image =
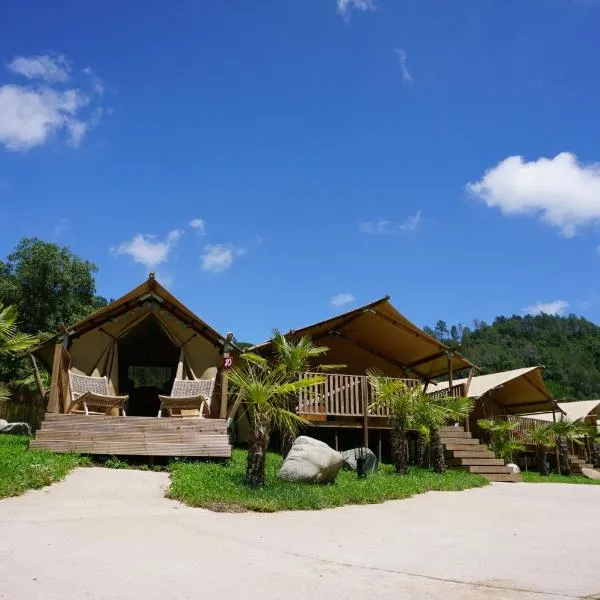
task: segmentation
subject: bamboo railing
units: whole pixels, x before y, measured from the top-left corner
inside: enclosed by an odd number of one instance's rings
[[[325,378],[323,383],[301,390],[298,399],[298,413],[308,418],[313,417],[364,417],[365,411],[369,417],[389,417],[387,409],[381,408],[373,410],[369,407],[373,400],[373,393],[367,376],[317,373],[302,373],[299,378],[304,379],[317,376]],[[464,395],[464,384],[458,384],[449,389],[432,392],[430,395],[436,397],[450,395],[456,397]],[[423,385],[419,379],[402,379],[408,387],[415,387]]]

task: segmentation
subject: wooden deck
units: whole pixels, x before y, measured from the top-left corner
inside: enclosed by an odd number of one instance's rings
[[[30,446],[35,449],[43,449],[61,453],[74,452],[85,454],[116,455],[207,457],[216,458],[229,458],[231,454],[231,447],[224,419],[133,417],[71,415],[48,413]]]

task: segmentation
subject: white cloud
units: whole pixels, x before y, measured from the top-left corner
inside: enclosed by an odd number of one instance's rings
[[[556,301],[544,302],[539,302],[524,309],[523,313],[534,315],[544,314],[553,315],[562,315],[569,306],[569,302],[562,300],[554,300]]]
[[[21,85],[12,83],[0,85],[0,144],[10,150],[23,151],[42,145],[54,136],[60,135],[71,145],[78,146],[89,130],[98,124],[103,113],[96,101],[100,96],[96,75],[92,80],[91,70],[85,80],[87,92],[72,86],[67,89],[63,84],[70,81],[68,61],[63,57],[36,56],[36,57],[17,57],[7,66],[14,72],[27,78],[41,80],[34,84]]]
[[[189,222],[189,226],[193,228],[197,231],[198,234],[204,234],[206,229],[206,224],[204,220],[199,218],[197,218]]]
[[[52,231],[52,238],[59,238],[70,229],[70,223],[69,219],[65,218],[61,218],[54,227]]]
[[[345,20],[349,20],[349,15],[351,10],[355,10],[364,12],[367,11],[372,11],[377,10],[373,0],[337,0],[337,11]]]
[[[361,232],[373,234],[384,234],[407,233],[414,232],[420,225],[422,218],[422,211],[418,210],[415,214],[409,217],[404,222],[394,222],[389,220],[381,219],[361,222],[359,226]]]
[[[579,227],[600,221],[600,163],[585,164],[580,162],[573,153],[563,152],[550,159],[543,157],[527,163],[521,156],[510,156],[487,171],[479,181],[467,184],[466,189],[490,207],[498,207],[505,215],[526,214],[537,215],[545,222],[559,229],[563,236],[572,237]]]
[[[29,79],[40,79],[49,82],[53,82],[66,83],[70,77],[70,67],[66,58],[61,55],[53,56],[43,55],[28,57],[16,57],[6,66],[12,71]]]
[[[413,77],[408,69],[407,64],[407,56],[406,52],[402,49],[395,49],[394,51],[398,58],[399,63],[401,68],[403,80],[406,83],[413,83]]]
[[[75,146],[80,142],[87,128],[87,124],[78,117],[79,111],[89,103],[88,99],[76,90],[58,91],[50,89],[33,90],[13,85],[0,86],[0,142],[10,150],[25,150],[45,143],[51,135],[62,130],[67,132],[67,140]]]
[[[415,232],[419,225],[420,225],[422,212],[419,209],[414,215],[407,218],[404,222],[400,224],[400,230],[406,232]]]
[[[247,252],[241,248],[237,248],[229,244],[218,244],[210,245],[204,246],[204,251],[201,257],[201,265],[203,270],[214,273],[218,273],[229,269],[233,264],[235,258],[243,255]]]
[[[355,297],[350,293],[340,293],[330,298],[330,304],[335,307],[340,307],[350,303],[354,301]]]
[[[164,240],[160,240],[154,235],[137,234],[129,241],[121,243],[118,247],[112,249],[113,253],[120,254],[129,255],[135,263],[140,263],[151,269],[167,261],[170,253],[183,234],[183,230],[176,229],[169,232]]]

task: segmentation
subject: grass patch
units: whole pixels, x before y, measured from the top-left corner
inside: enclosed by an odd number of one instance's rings
[[[582,475],[572,475],[568,476],[555,474],[551,474],[548,476],[542,476],[538,473],[534,472],[521,472],[523,482],[536,483],[556,483],[579,484],[583,484],[600,485],[600,481],[596,481],[589,479]]]
[[[181,501],[190,506],[202,507],[221,512],[240,512],[249,510],[263,512],[271,512],[283,510],[303,510],[328,508],[351,504],[367,504],[405,498],[431,490],[444,491],[457,491],[487,485],[487,480],[482,476],[461,471],[449,471],[445,474],[437,474],[430,470],[411,468],[407,476],[397,476],[390,465],[381,465],[378,472],[360,481],[353,472],[341,471],[333,485],[316,485],[294,484],[277,480],[276,475],[282,461],[280,455],[269,453],[267,457],[267,484],[264,489],[253,490],[244,485],[246,451],[234,449],[231,461],[226,463],[194,462],[176,462],[171,465],[171,485],[166,496]]]
[[[30,438],[26,436],[0,435],[0,498],[19,495],[30,489],[38,489],[61,480],[76,466],[88,464],[88,460],[75,454],[56,454],[47,451],[29,450],[28,443]]]

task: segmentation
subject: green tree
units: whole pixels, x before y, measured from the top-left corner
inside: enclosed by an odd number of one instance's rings
[[[15,306],[4,306],[0,301],[0,358],[12,357],[27,350],[39,341],[33,336],[19,331],[17,325],[17,311]],[[0,400],[6,400],[9,396],[9,389],[4,383],[0,382]]]
[[[538,470],[541,475],[545,476],[549,475],[549,469],[547,457],[548,451],[555,443],[555,436],[551,423],[536,425],[529,433],[531,440],[536,447],[536,461]]]
[[[67,247],[63,247],[34,238],[22,239],[4,263],[0,263],[0,300],[6,303],[15,305],[20,316],[22,330],[28,333],[55,332],[60,325],[69,325],[83,318],[98,308],[106,304],[106,300],[96,295],[94,277],[97,267],[92,263],[77,256]]]
[[[569,476],[571,473],[571,462],[569,456],[569,442],[582,444],[581,438],[585,435],[586,428],[581,420],[571,421],[565,418],[551,424],[551,430],[555,437],[558,467],[560,474]]]
[[[447,323],[443,320],[438,320],[435,327],[435,331],[437,339],[441,341],[447,339],[448,333],[448,328]]]
[[[247,459],[246,482],[250,487],[262,487],[265,483],[265,460],[271,432],[275,428],[282,432],[288,431],[295,435],[299,426],[307,422],[289,408],[289,397],[293,394],[298,394],[301,390],[323,382],[323,377],[314,377],[290,381],[284,367],[280,364],[272,364],[264,358],[252,353],[241,354],[244,364],[231,370],[229,377],[233,390],[242,394],[242,399],[246,406],[250,427],[249,443]]]
[[[446,471],[446,466],[443,446],[440,435],[440,428],[453,421],[459,422],[468,417],[473,408],[474,403],[473,399],[465,397],[437,396],[424,394],[420,387],[413,417],[413,422],[419,427],[426,427],[429,434],[432,466],[435,472],[442,473]]]
[[[507,462],[513,461],[516,454],[524,450],[524,446],[520,441],[513,439],[512,432],[519,423],[492,419],[482,419],[477,421],[480,428],[489,432],[490,436],[490,440],[489,447],[497,456]]]
[[[289,340],[277,330],[274,330],[272,340],[274,364],[281,368],[287,381],[296,381],[299,375],[310,370],[315,359],[325,355],[330,348],[315,345],[309,336],[304,336],[297,340]],[[296,432],[286,427],[281,433],[281,452],[285,459],[296,437]],[[321,365],[315,368],[315,371],[328,371],[343,367],[343,365]],[[296,397],[293,393],[288,399],[288,409],[295,412],[297,401]]]
[[[373,401],[370,406],[371,410],[385,409],[390,414],[391,430],[391,442],[393,462],[397,473],[405,475],[408,471],[407,432],[409,426],[413,425],[418,403],[422,394],[421,386],[410,387],[402,380],[388,377],[375,370],[369,370],[367,375],[373,394]]]

